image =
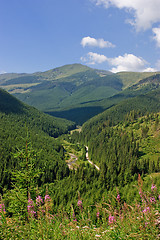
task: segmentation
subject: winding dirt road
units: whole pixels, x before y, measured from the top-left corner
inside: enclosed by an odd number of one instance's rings
[[[92,164],[99,172],[100,168],[98,166],[91,161],[89,160],[88,151],[88,146],[84,146],[86,147],[86,158],[90,164]]]
[[[71,169],[73,169],[73,165],[78,159],[78,158],[75,154],[71,153],[69,153],[70,157],[70,158],[67,162],[68,167]],[[100,168],[89,159],[88,152],[88,146],[85,146],[86,150],[86,158],[88,162],[92,165],[99,171],[100,171]]]

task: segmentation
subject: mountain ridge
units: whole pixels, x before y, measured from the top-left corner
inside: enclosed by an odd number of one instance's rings
[[[149,73],[129,72],[113,73],[103,70],[96,69],[80,64],[69,64],[43,72],[39,72],[31,74],[17,74],[17,78],[15,74],[8,75],[4,74],[0,77],[0,86],[15,96],[22,101],[44,112],[46,112],[52,115],[63,117],[73,121],[77,121],[78,117],[82,119],[76,123],[80,124],[97,114],[125,99],[146,93],[158,87],[155,83],[148,85],[147,80],[145,86],[141,81],[146,78],[150,78],[151,82],[153,77],[158,75],[158,73]],[[84,118],[81,117],[83,113]],[[74,118],[75,113],[76,117]]]

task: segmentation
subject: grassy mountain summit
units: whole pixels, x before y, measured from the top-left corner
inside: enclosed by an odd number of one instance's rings
[[[81,64],[70,64],[43,72],[39,72],[31,74],[4,74],[0,76],[0,86],[5,89],[10,93],[16,96],[17,98],[26,103],[54,116],[68,119],[74,121],[80,125],[90,118],[125,99],[149,92],[149,91],[158,87],[158,85],[153,84],[154,78],[159,76],[154,73],[139,73],[127,72],[114,74],[104,70],[97,70]],[[149,86],[146,80],[146,84],[142,83],[145,79],[150,79],[150,84]]]
[[[83,106],[84,104],[92,102],[101,100],[109,97],[113,95],[122,90],[123,85],[121,80],[116,75],[111,73],[107,71],[94,69],[80,64],[71,64],[43,72],[39,72],[31,74],[3,74],[0,78],[0,86],[15,96],[22,101],[43,111],[49,113],[54,116],[66,118],[70,120],[77,121],[78,117],[85,116],[82,120],[77,122],[81,124],[84,120],[89,118],[102,111],[101,108],[94,107],[89,109]],[[72,117],[74,115],[78,116],[76,118]],[[66,112],[67,109],[67,114],[62,114]],[[89,112],[89,115],[86,113]]]

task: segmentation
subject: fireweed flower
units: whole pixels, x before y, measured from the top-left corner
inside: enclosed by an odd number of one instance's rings
[[[157,190],[157,187],[153,184],[152,183],[151,189],[152,191]]]
[[[39,197],[36,197],[36,205],[40,206],[43,202],[43,198],[42,200],[41,196],[37,196]]]
[[[5,210],[5,206],[2,202],[2,204],[0,204],[0,212],[7,212]]]
[[[82,205],[82,201],[80,200],[78,200],[77,204],[80,208]]]
[[[47,202],[51,201],[51,199],[49,195],[45,195],[45,202]]]
[[[150,201],[151,203],[155,203],[156,201],[154,197],[150,197]]]
[[[100,216],[99,210],[96,215],[98,219]]]
[[[116,222],[116,220],[114,216],[109,215],[108,222],[110,224],[114,224],[112,223]]]
[[[150,212],[150,208],[148,207],[147,207],[143,210],[143,214],[144,213]]]
[[[118,194],[117,197],[118,202],[120,202],[120,194]]]
[[[142,199],[143,192],[142,194],[142,189],[140,187],[139,194]]]
[[[27,208],[28,214],[32,217],[34,217],[36,213],[34,210],[34,203],[32,199],[30,197],[28,200],[28,204]]]
[[[33,200],[30,198],[28,200],[28,204],[31,206],[35,205],[34,204]]]

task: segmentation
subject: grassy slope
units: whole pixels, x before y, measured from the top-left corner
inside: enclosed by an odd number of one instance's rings
[[[62,107],[67,106],[60,101],[65,97],[68,103],[68,106],[73,105],[75,99],[80,96],[78,104],[85,101],[95,100],[105,98],[115,94],[118,90],[122,90],[120,85],[121,81],[113,74],[108,73],[110,72],[96,70],[80,64],[74,64],[72,65],[66,65],[62,67],[56,68],[42,73],[26,74],[27,75],[19,74],[4,74],[1,78],[1,86],[10,92],[16,94],[17,92],[17,97],[22,100],[29,104],[34,106],[36,100],[36,107],[42,110],[46,110],[50,109],[54,109],[57,107]],[[90,92],[93,88],[92,99],[90,95],[88,100],[86,96],[83,101],[83,96],[85,92]],[[103,93],[101,96],[102,89],[98,90],[96,93],[94,92],[96,88],[101,88],[104,86],[109,87],[106,92],[103,89]],[[52,94],[50,92],[51,88],[52,89],[56,87],[59,87]],[[41,98],[42,94],[45,97],[42,99],[43,105],[41,102]],[[50,95],[49,100],[47,97],[48,91]],[[85,87],[84,91],[79,89]],[[50,106],[48,108],[48,102],[50,102]],[[63,94],[65,90],[67,94]],[[69,101],[70,95],[72,97]],[[39,106],[37,105],[40,100]],[[78,92],[76,95],[76,90]],[[82,91],[82,96],[80,95]],[[73,96],[75,92],[75,97]],[[57,97],[55,94],[56,91]],[[90,84],[92,85],[90,88]],[[115,81],[117,84],[116,86]]]
[[[144,73],[138,72],[121,72],[116,74],[122,81],[123,85],[123,89],[125,89],[129,87],[143,79],[154,75],[156,73],[150,72],[142,72]]]
[[[51,81],[48,80],[32,87],[21,90],[25,92],[22,94],[17,92],[16,96],[23,101],[30,105],[35,106],[39,109],[44,111],[60,109],[61,111],[65,107],[70,107],[85,102],[98,100],[109,97],[113,95],[119,91],[121,91],[122,86],[121,81],[116,76],[111,75],[100,77],[96,70],[91,69],[86,71],[85,67],[83,72],[78,72],[70,76],[58,78]],[[15,88],[14,90],[15,94]],[[65,75],[60,75],[63,76]]]

